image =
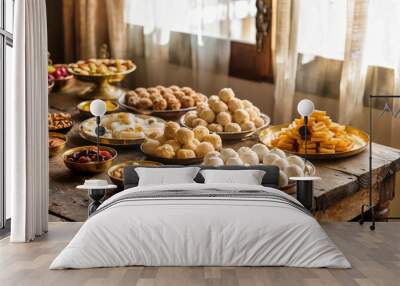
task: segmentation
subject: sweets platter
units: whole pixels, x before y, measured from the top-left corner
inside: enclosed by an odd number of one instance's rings
[[[359,215],[360,211],[359,205],[368,200],[368,191],[364,183],[368,179],[368,152],[362,152],[354,156],[332,160],[312,160],[316,170],[316,175],[323,179],[315,183],[314,192],[314,198],[316,207],[315,216],[319,221],[348,221]],[[76,186],[80,184],[86,179],[109,179],[106,172],[90,176],[72,173],[65,165],[61,156],[55,156],[49,159],[50,181],[49,212],[67,221],[83,221],[87,219],[87,208],[89,201],[86,191],[77,190]],[[374,186],[373,201],[378,214],[388,208],[390,200],[394,198],[394,174],[400,170],[400,150],[378,144],[373,143],[373,155],[374,159],[373,172],[373,180],[379,183]],[[49,99],[50,112],[71,112],[74,124],[71,130],[66,134],[68,139],[65,150],[75,147],[89,145],[79,134],[79,124],[83,119],[76,107],[82,100],[70,94],[58,92],[52,93]],[[132,160],[148,160],[138,147],[118,148],[118,155],[112,165]],[[259,141],[254,136],[245,141],[224,142],[224,147],[231,147],[237,149],[242,146],[251,146]],[[79,93],[82,86],[81,82],[72,82],[69,89]],[[108,191],[107,196],[113,195],[113,191]]]

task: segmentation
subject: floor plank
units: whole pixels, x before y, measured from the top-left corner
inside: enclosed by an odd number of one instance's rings
[[[378,223],[376,231],[371,232],[367,225],[360,226],[356,223],[335,223],[323,224],[324,228],[332,239],[344,253],[352,264],[353,269],[316,269],[277,267],[134,267],[99,269],[73,270],[62,270],[52,271],[48,270],[49,264],[80,228],[81,223],[51,222],[49,228],[49,233],[29,244],[10,244],[7,238],[0,240],[0,285],[4,286],[13,285],[44,285],[60,286],[83,285],[125,285],[148,286],[179,286],[183,285],[204,286],[215,286],[219,285],[236,286],[299,285],[311,286],[328,285],[362,285],[391,286],[398,285],[397,277],[400,270],[400,222]]]

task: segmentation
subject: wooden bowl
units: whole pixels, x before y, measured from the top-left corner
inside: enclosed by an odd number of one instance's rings
[[[122,168],[126,166],[161,166],[162,164],[158,162],[153,161],[137,160],[130,160],[132,161],[128,161],[118,164],[114,165],[108,169],[107,173],[111,181],[117,186],[119,190],[123,190],[123,178],[118,177],[114,175],[114,173],[117,169]]]
[[[90,107],[90,105],[93,100],[88,100],[80,103],[77,106],[78,109],[81,114],[87,116],[91,116]],[[111,113],[119,109],[119,105],[117,102],[110,100],[105,100],[106,106],[106,113]]]
[[[105,161],[96,162],[82,163],[74,162],[67,160],[67,157],[75,152],[94,148],[98,148],[95,146],[81,146],[83,147],[78,147],[67,150],[62,156],[65,164],[69,169],[75,172],[82,173],[90,174],[101,173],[105,172],[111,167],[113,162],[117,156],[117,151],[110,147],[104,146],[100,146],[100,150],[105,150],[110,152],[114,156],[110,159]]]
[[[53,132],[49,132],[49,138],[58,138],[63,140],[64,142],[59,145],[52,147],[49,146],[49,157],[53,157],[54,156],[64,149],[67,142],[67,138],[64,134],[60,133]]]

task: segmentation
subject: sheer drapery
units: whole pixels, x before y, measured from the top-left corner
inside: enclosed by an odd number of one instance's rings
[[[6,120],[7,124],[6,133],[6,159],[7,163],[6,178],[6,187],[11,189],[12,196],[11,229],[10,242],[26,242],[31,240],[47,231],[48,223],[48,137],[47,114],[48,105],[47,90],[47,33],[45,0],[27,0],[15,2],[15,22],[14,57],[15,61],[13,77],[13,93],[6,97]]]
[[[327,108],[335,120],[348,124],[353,124],[359,127],[367,128],[367,111],[366,99],[369,94],[399,94],[400,52],[400,36],[398,32],[400,8],[400,1],[390,0],[386,1],[372,0],[322,0],[318,1],[306,0],[294,1],[277,1],[276,46],[275,60],[277,64],[276,73],[276,89],[275,94],[277,102],[282,101],[284,107],[277,106],[279,117],[287,119],[293,116],[296,101],[305,97],[309,97],[316,101],[319,108]],[[383,143],[400,146],[400,139],[396,139],[395,130],[399,128],[397,120],[387,118],[382,131],[386,138],[391,134],[392,140]],[[293,9],[294,2],[298,2],[298,20],[293,25],[299,24],[296,36],[296,29],[289,29],[293,24],[287,24],[288,19],[278,19],[290,15],[290,21],[296,21],[295,13]],[[293,38],[297,38],[297,49],[289,49]],[[399,101],[394,101],[392,106],[394,110],[399,110]],[[376,106],[382,108],[382,102],[377,101]],[[278,64],[283,57],[284,64]],[[285,43],[287,45],[279,45],[279,41]],[[290,58],[298,58],[294,63]],[[287,25],[281,25],[283,20]]]
[[[140,69],[146,70],[146,82],[155,84],[162,83],[169,84],[173,83],[185,85],[190,84],[200,90],[218,90],[223,85],[227,85],[227,77],[218,79],[218,75],[228,75],[230,55],[230,39],[239,37],[240,31],[235,30],[235,22],[255,14],[255,5],[254,0],[177,0],[168,1],[156,0],[148,1],[132,0],[125,2],[125,20],[128,25],[128,57],[135,59],[141,57],[145,59],[141,64]],[[166,64],[176,66],[176,74],[164,74],[160,72]],[[214,82],[218,82],[218,86],[213,86]]]
[[[102,44],[107,44],[112,58],[126,58],[126,26],[124,20],[124,0],[63,0],[64,37],[65,58],[66,62],[82,59],[95,58],[99,56],[99,51]]]

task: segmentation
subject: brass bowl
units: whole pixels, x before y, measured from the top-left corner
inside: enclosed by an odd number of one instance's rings
[[[271,121],[270,117],[263,113],[259,116],[264,120],[264,124],[258,128],[254,130],[245,131],[237,132],[214,132],[217,134],[221,137],[222,140],[244,140],[248,138],[249,138],[255,134],[268,127]],[[185,118],[186,114],[180,118],[180,124],[185,127],[192,129],[191,127],[187,126],[185,122]]]
[[[127,94],[123,94],[118,100],[119,104],[124,108],[133,111],[133,112],[138,114],[149,115],[167,119],[176,118],[178,118],[182,116],[186,113],[193,110],[196,110],[196,106],[187,108],[183,108],[178,110],[145,110],[136,108],[127,104],[125,99]]]
[[[345,152],[337,152],[333,154],[320,154],[322,153],[307,154],[307,158],[310,160],[317,159],[331,159],[344,158],[348,157],[353,156],[362,152],[367,148],[369,140],[369,136],[364,132],[356,128],[350,126],[346,126],[346,132],[351,136],[354,143],[353,149]],[[279,132],[282,128],[287,128],[290,124],[283,124],[279,125],[271,126],[269,128],[262,130],[259,134],[259,141],[264,144],[270,148],[275,147],[270,144],[270,142],[278,131]],[[304,153],[301,153],[292,151],[284,150],[287,154],[288,153],[300,156],[304,156]]]
[[[111,167],[113,162],[117,156],[117,152],[115,149],[105,146],[100,146],[100,150],[107,150],[114,156],[110,159],[105,161],[97,162],[82,163],[67,161],[67,157],[75,152],[80,151],[86,150],[90,148],[98,148],[95,146],[80,146],[82,147],[77,147],[70,149],[63,153],[63,159],[66,166],[71,170],[80,173],[92,174],[95,173],[102,173],[106,171]]]
[[[120,88],[110,84],[111,83],[122,81],[127,74],[131,73],[137,69],[135,63],[132,68],[123,72],[111,74],[104,75],[98,74],[88,75],[84,75],[76,73],[69,67],[67,71],[77,79],[85,82],[89,82],[95,84],[95,86],[90,92],[77,95],[84,99],[95,99],[112,100],[116,100],[124,94],[126,94],[124,90]]]
[[[60,133],[53,132],[49,132],[49,138],[58,138],[64,140],[64,143],[61,144],[57,146],[53,147],[50,147],[49,145],[49,157],[52,157],[59,153],[60,151],[64,149],[67,142],[67,138],[64,134]]]
[[[166,165],[198,165],[202,163],[204,158],[194,158],[184,159],[172,158],[170,159],[158,157],[144,152],[143,147],[143,143],[140,147],[142,153],[146,155],[146,158],[151,159],[149,160],[159,162]]]
[[[114,165],[108,169],[107,173],[111,181],[117,186],[119,190],[123,190],[124,185],[123,184],[123,177],[121,178],[114,175],[114,172],[118,169],[122,167],[122,168],[126,166],[161,166],[162,164],[158,162],[142,160],[131,160],[118,164]]]
[[[90,109],[90,105],[93,100],[88,100],[80,103],[77,106],[78,109],[81,114],[86,116],[91,115]],[[106,113],[111,113],[119,109],[119,105],[117,102],[109,100],[106,100],[105,102],[106,104]],[[88,107],[86,111],[85,109],[86,105]],[[109,106],[107,106],[108,103]],[[108,107],[111,106],[110,108]]]

